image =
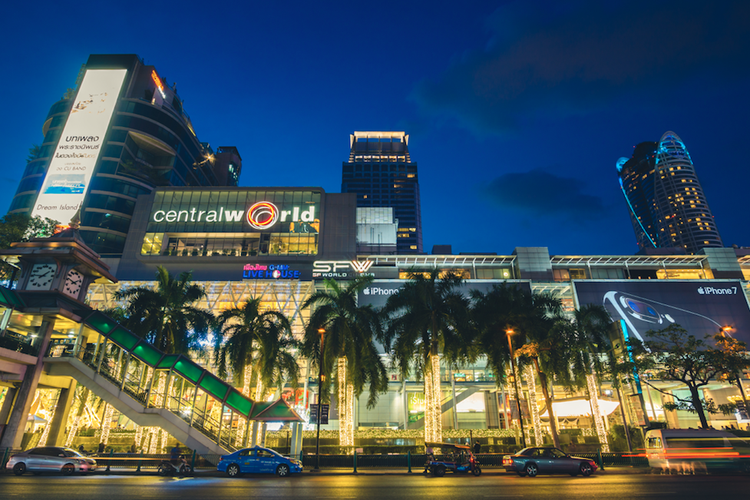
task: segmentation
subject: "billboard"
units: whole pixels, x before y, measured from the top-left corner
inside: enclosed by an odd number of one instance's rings
[[[697,338],[715,334],[724,326],[732,326],[730,334],[736,338],[750,344],[750,309],[740,281],[699,280],[685,281],[668,280],[628,281],[587,281],[573,281],[579,307],[586,304],[596,304],[605,306],[613,320],[625,325],[628,334],[643,340],[647,330],[658,330],[677,323]]]
[[[389,297],[398,293],[403,285],[409,280],[375,280],[358,293],[358,305],[363,306],[371,305],[376,308],[384,307]],[[468,297],[472,290],[477,290],[486,294],[492,287],[503,283],[514,284],[527,293],[531,293],[531,284],[527,281],[509,281],[498,282],[488,282],[484,281],[480,282],[466,281],[456,288],[457,291]]]
[[[312,235],[320,233],[321,207],[322,191],[244,190],[161,190],[156,194],[149,218],[147,232],[180,232],[184,233],[221,232],[245,233],[250,232],[268,232]]]
[[[69,221],[80,207],[85,195],[105,138],[127,70],[119,69],[116,70],[87,70],[55,150],[34,208],[31,216],[47,217],[65,224]]]

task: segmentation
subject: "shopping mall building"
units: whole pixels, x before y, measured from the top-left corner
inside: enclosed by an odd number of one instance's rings
[[[191,447],[217,452],[246,443],[248,422],[275,409],[256,406],[214,373],[210,360],[163,354],[95,310],[118,306],[114,292],[134,286],[155,286],[154,278],[159,265],[175,276],[187,270],[208,295],[198,306],[217,314],[241,305],[250,298],[260,298],[265,308],[281,311],[291,320],[294,334],[301,335],[310,313],[301,306],[328,278],[343,281],[370,275],[374,281],[359,293],[359,304],[380,307],[405,284],[411,271],[437,268],[464,276],[463,293],[509,282],[532,292],[548,292],[560,298],[568,312],[588,303],[605,306],[625,337],[678,323],[697,336],[715,333],[727,325],[743,341],[750,342],[750,250],[707,247],[695,255],[550,255],[547,247],[519,247],[507,254],[452,255],[447,246],[437,255],[397,255],[397,225],[389,208],[358,208],[355,193],[327,193],[319,187],[236,187],[236,179],[209,179],[199,185],[177,186],[182,164],[193,174],[205,166],[197,138],[190,157],[157,159],[142,152],[139,157],[172,175],[173,186],[149,184],[146,178],[135,180],[125,171],[96,170],[115,159],[92,159],[93,179],[110,179],[112,190],[71,203],[52,200],[61,206],[83,206],[81,235],[20,244],[0,255],[19,269],[8,288],[0,288],[0,446],[24,447],[44,440],[49,444],[70,442],[77,384],[88,388],[115,410],[107,414],[77,414],[94,426],[117,421],[121,425],[160,426]],[[496,384],[492,373],[481,358],[475,365],[443,370],[443,428],[448,429],[505,429],[514,418],[515,392]],[[677,427],[697,427],[697,417],[687,412],[663,410],[664,403],[687,395],[681,386],[653,380],[662,393],[644,384],[615,395],[607,381],[600,382],[598,404],[608,423],[619,423],[622,407],[630,424],[638,426],[656,420]],[[416,430],[423,426],[423,384],[417,380],[403,380],[392,370],[388,393],[381,395],[375,408],[367,409],[367,393],[355,405],[354,428],[385,427]],[[586,392],[571,393],[555,385],[555,411],[563,428],[590,428],[592,409]],[[317,378],[305,359],[300,359],[302,377],[296,390],[289,383],[281,395],[304,417],[315,398]],[[118,146],[118,155],[132,147],[178,152],[185,150],[177,140],[168,150],[145,128],[120,132],[118,121],[106,130],[134,140]],[[94,224],[94,213],[105,217],[116,200],[130,201],[117,230]],[[704,396],[720,404],[739,400],[737,389],[718,382],[704,388]],[[58,196],[84,193],[66,177],[57,179],[57,192],[46,190],[43,177],[34,181],[36,192]],[[521,412],[527,419],[537,405],[533,377],[523,376]],[[750,420],[737,415],[711,415],[713,426],[748,424]],[[139,183],[140,191],[117,193],[118,175]],[[146,105],[161,108],[150,113],[159,118],[168,115],[161,104],[157,85]],[[107,247],[99,235],[119,234],[116,247]],[[327,429],[338,428],[334,397]],[[229,159],[222,168],[231,174],[237,166]],[[35,206],[32,198],[24,198],[23,208]]]

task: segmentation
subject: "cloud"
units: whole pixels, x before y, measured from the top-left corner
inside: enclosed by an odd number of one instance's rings
[[[486,47],[463,54],[438,78],[421,81],[410,96],[427,115],[453,118],[463,126],[479,133],[503,133],[515,130],[538,114],[564,116],[596,110],[621,97],[657,99],[668,98],[671,88],[692,77],[706,74],[719,79],[747,76],[750,71],[750,5],[746,0],[719,2],[664,0],[640,0],[605,2],[583,0],[560,6],[555,2],[515,2],[496,11],[487,22],[491,37]]]
[[[535,217],[551,217],[575,220],[589,220],[606,216],[610,209],[601,198],[584,193],[581,188],[584,183],[579,179],[559,176],[536,169],[528,172],[502,174],[480,190],[482,197],[494,205],[502,209],[517,211]]]

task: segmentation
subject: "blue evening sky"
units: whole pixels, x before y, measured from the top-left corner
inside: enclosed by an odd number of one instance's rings
[[[340,191],[341,163],[348,158],[349,134],[356,130],[402,130],[410,134],[411,157],[419,166],[425,251],[435,244],[452,244],[454,252],[495,252],[508,255],[516,246],[547,246],[553,254],[632,254],[638,249],[617,180],[614,163],[641,141],[657,141],[668,129],[677,133],[688,147],[725,244],[749,245],[744,198],[750,179],[746,139],[750,109],[750,1],[594,1],[352,1],[216,2],[14,2],[4,7],[4,27],[0,34],[4,55],[0,90],[5,100],[0,129],[7,150],[0,176],[1,213],[6,212],[24,169],[29,146],[42,141],[42,124],[50,106],[73,84],[89,53],[137,53],[177,88],[200,139],[215,146],[237,145],[244,161],[241,186],[320,186],[330,193]]]

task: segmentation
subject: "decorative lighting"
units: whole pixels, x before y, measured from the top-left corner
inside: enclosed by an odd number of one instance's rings
[[[597,389],[594,375],[589,372],[586,377],[590,398],[591,406],[597,433],[603,452],[609,452],[608,438],[600,408]]]
[[[103,418],[101,424],[101,435],[100,442],[107,446],[111,428],[111,423],[114,411],[114,407],[109,404],[105,404],[105,409]]]
[[[534,369],[530,364],[526,369],[525,377],[527,382],[529,396],[529,400],[533,426],[534,430],[535,446],[541,446],[544,444],[541,424],[541,419],[539,413],[539,409],[536,392],[536,385]]]
[[[438,355],[430,355],[429,362],[425,376],[425,442],[442,442],[441,398],[440,361]]]
[[[340,445],[349,447],[354,446],[353,407],[353,385],[347,381],[346,372],[346,357],[340,357],[337,361],[338,395],[339,421],[339,441]]]

